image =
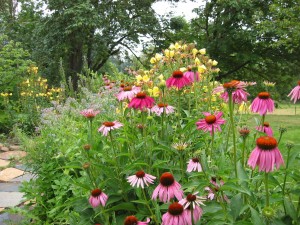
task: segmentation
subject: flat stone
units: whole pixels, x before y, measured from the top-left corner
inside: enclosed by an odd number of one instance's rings
[[[16,214],[2,213],[4,214],[0,214],[0,225],[4,225],[5,223],[5,225],[12,224],[12,225],[21,224],[24,219],[24,217],[22,215]]]
[[[9,146],[9,149],[13,151],[17,151],[21,150],[21,147],[18,145],[13,145]]]
[[[1,148],[1,152],[2,151],[6,152],[10,150],[8,147],[4,146],[2,146]]]
[[[16,178],[10,180],[10,182],[21,182],[25,181],[29,182],[31,179],[35,179],[35,176],[33,174],[29,173],[27,173],[23,174],[23,175]]]
[[[13,167],[21,170],[22,170],[26,172],[32,171],[32,168],[28,168],[30,167],[23,165],[25,164],[17,164]]]
[[[18,169],[12,168],[7,168],[2,171],[0,171],[0,181],[9,181],[24,174],[24,171]]]
[[[0,208],[0,212],[1,212],[6,208]]]
[[[24,151],[10,151],[8,152],[0,153],[0,159],[8,160],[13,159],[19,159],[26,156],[26,152]]]
[[[0,192],[0,207],[4,208],[9,207],[13,207],[18,205],[22,202],[23,198],[23,193],[19,192]]]
[[[8,182],[10,183],[0,183],[0,188],[1,192],[19,192],[19,188],[21,185],[21,183],[14,183]]]
[[[5,167],[9,165],[10,163],[10,161],[0,159],[0,168],[3,167]]]

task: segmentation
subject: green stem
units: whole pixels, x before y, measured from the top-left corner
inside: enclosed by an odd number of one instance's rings
[[[265,183],[266,197],[266,207],[269,207],[269,195],[268,180],[268,174],[269,173],[265,172]]]
[[[92,121],[94,119],[90,119],[88,120],[89,122],[89,143],[92,147],[93,145],[93,135],[92,134],[93,130]]]
[[[178,91],[178,111],[177,109],[178,113],[177,111],[178,120],[178,124],[179,126],[178,127],[180,128],[180,115],[181,111],[180,106],[181,108],[180,101],[180,90],[176,90]]]
[[[245,166],[245,151],[246,141],[246,137],[241,137],[243,138],[242,151],[242,165],[244,169]]]
[[[195,223],[193,215],[194,213],[193,214],[194,209],[193,211],[193,207],[192,205],[190,211],[191,209],[191,217],[192,225],[195,225]]]
[[[212,164],[212,157],[213,151],[214,137],[214,126],[212,126],[212,136],[211,145],[210,154],[211,166]]]
[[[148,203],[146,204],[148,209],[150,212],[152,217],[155,222],[155,224],[159,225],[157,224],[159,224],[156,217],[151,208],[149,205],[149,203],[146,196],[145,190],[142,188],[142,191],[145,201]]]
[[[283,188],[282,186],[283,201],[285,197],[285,190],[287,177],[288,171],[287,172],[289,164],[290,152],[291,148],[288,148],[287,162],[286,165],[284,177]],[[285,204],[283,204],[284,208],[285,214],[287,213],[286,210]]]
[[[237,158],[236,153],[237,155],[236,150],[236,142],[235,129],[233,115],[233,109],[232,92],[230,91],[228,92],[229,100],[229,106],[230,118],[232,131],[233,139],[233,152],[234,150],[233,155],[234,161],[235,173],[236,178],[237,176]]]

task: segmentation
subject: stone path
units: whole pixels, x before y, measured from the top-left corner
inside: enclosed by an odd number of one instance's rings
[[[12,145],[6,146],[0,143],[0,225],[9,224],[17,224],[21,223],[22,216],[6,212],[9,208],[22,205],[24,201],[23,197],[23,193],[20,192],[19,189],[23,181],[28,181],[34,177],[22,164],[22,158],[26,156],[26,152],[21,149],[19,145]]]

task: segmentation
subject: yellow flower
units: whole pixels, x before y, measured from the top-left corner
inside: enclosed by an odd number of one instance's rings
[[[182,46],[177,42],[176,42],[174,46],[175,50],[181,49]]]
[[[151,65],[152,64],[155,64],[157,62],[156,58],[152,57],[150,60]]]
[[[213,60],[212,63],[213,66],[215,66],[219,63],[215,60]]]
[[[203,86],[203,90],[204,92],[208,92],[208,87],[207,86]]]
[[[206,49],[204,48],[202,49],[200,49],[199,52],[201,55],[205,55],[206,53]]]
[[[165,50],[165,56],[168,58],[172,58],[174,55],[174,51],[172,50],[173,51],[167,50]]]
[[[268,87],[274,87],[276,83],[274,82],[264,81],[263,84]]]
[[[195,63],[197,66],[200,65],[201,62],[200,61],[198,57],[196,57],[194,63],[195,61]]]
[[[195,48],[193,48],[192,51],[193,56],[195,57],[198,52],[199,51]]]
[[[166,86],[166,81],[163,79],[161,79],[159,83],[159,86],[162,87]]]
[[[159,77],[158,75],[158,79],[163,80],[164,78],[163,74],[162,73]]]
[[[207,69],[205,65],[202,65],[198,67],[198,72],[201,73],[205,72]]]
[[[148,89],[149,94],[154,97],[158,97],[160,93],[160,91],[158,87],[156,86],[154,87],[152,88],[154,89]]]
[[[182,72],[186,72],[187,70],[187,68],[183,67],[182,66],[179,70]]]
[[[242,102],[239,107],[238,111],[241,113],[245,113],[249,112],[249,106],[246,102]]]
[[[214,72],[219,73],[220,71],[219,67],[218,69],[217,67],[214,71]]]
[[[186,50],[188,46],[186,45],[188,44],[184,44],[182,47],[183,50]]]
[[[170,50],[173,50],[175,47],[174,43],[173,45],[172,43],[169,47]]]
[[[148,82],[150,79],[148,75],[144,75],[142,78],[143,82]]]
[[[137,82],[141,82],[143,79],[144,78],[140,75],[136,76],[136,78]]]
[[[163,56],[160,54],[156,53],[155,55],[155,59],[158,61],[160,61],[161,60]]]
[[[25,84],[29,84],[30,82],[28,78],[25,82]]]
[[[174,143],[173,142],[172,147],[179,151],[183,151],[184,150],[188,147],[188,143],[180,141],[176,143]]]
[[[216,95],[212,95],[211,97],[211,101],[214,102],[218,101],[217,100]]]

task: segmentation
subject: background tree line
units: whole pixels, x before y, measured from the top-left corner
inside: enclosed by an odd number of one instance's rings
[[[300,76],[300,64],[298,59],[300,30],[300,6],[297,1],[285,0],[262,1],[258,0],[214,0],[206,1],[193,11],[198,15],[189,22],[182,17],[158,16],[151,6],[156,0],[63,0],[0,0],[0,36],[6,35],[8,41],[21,42],[15,46],[23,55],[25,61],[31,60],[36,63],[42,73],[54,84],[60,82],[61,78],[58,72],[61,58],[66,76],[72,78],[74,88],[77,88],[78,74],[82,72],[84,65],[95,72],[101,70],[112,57],[122,55],[122,61],[130,66],[131,61],[137,60],[147,67],[152,53],[167,48],[170,44],[180,40],[187,42],[194,42],[200,47],[206,48],[211,57],[218,60],[221,71],[217,79],[222,80],[237,79],[253,81],[266,80],[277,83],[277,92],[285,98],[288,89],[295,85]],[[135,50],[136,45],[143,45],[143,55],[139,55]],[[2,84],[1,89],[7,88],[5,79],[1,78]],[[146,37],[150,41],[142,42],[140,37]],[[19,64],[12,64],[12,68],[19,67]],[[6,42],[0,44],[1,51]],[[8,76],[3,72],[2,77]],[[176,1],[171,1],[176,5]],[[4,67],[3,62],[0,67]]]

